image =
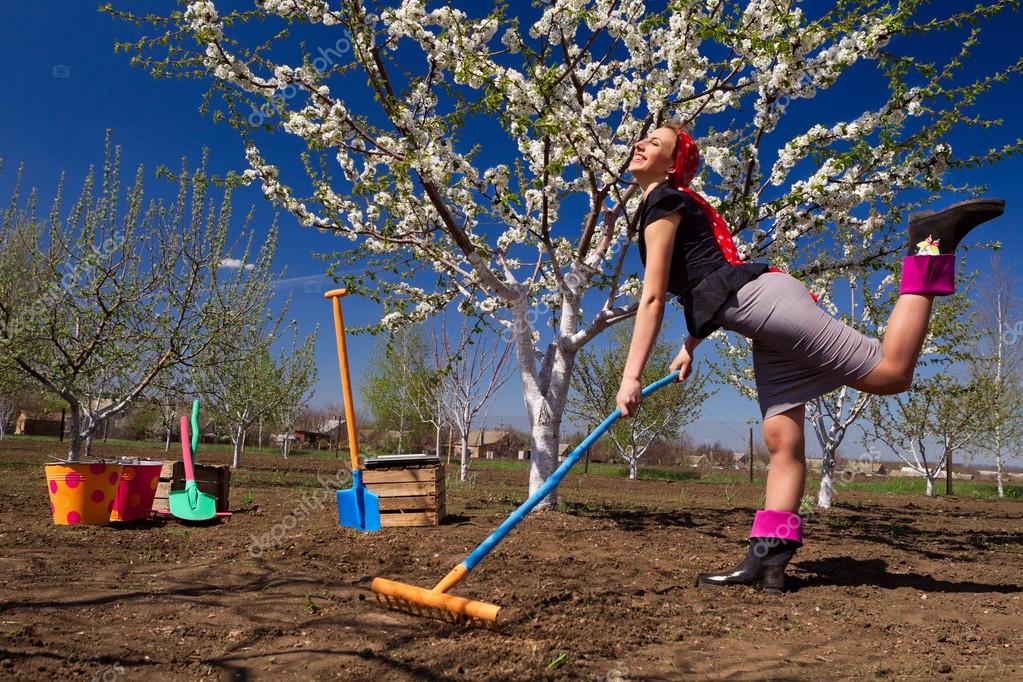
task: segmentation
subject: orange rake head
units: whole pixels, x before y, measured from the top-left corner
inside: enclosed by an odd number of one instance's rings
[[[432,589],[423,588],[381,578],[374,578],[371,587],[380,605],[415,615],[433,618],[456,624],[485,627],[495,627],[501,607],[497,605],[444,593],[456,584],[468,572],[460,565],[451,571],[448,576]]]

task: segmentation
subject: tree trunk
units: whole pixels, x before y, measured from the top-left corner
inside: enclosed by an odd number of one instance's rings
[[[245,430],[243,426],[237,429],[232,440],[234,446],[233,450],[232,469],[236,469],[240,468],[240,463],[242,452]]]
[[[288,459],[290,448],[290,430],[286,430],[284,434],[284,439],[283,446],[282,450],[284,459]]]
[[[934,488],[934,483],[936,478],[936,474],[929,471],[925,471],[926,485],[926,490],[925,494],[929,497],[933,496]]]
[[[638,468],[638,458],[633,457],[628,460],[629,472],[629,480],[637,480]]]
[[[998,498],[1004,498],[1003,469],[1003,462],[1001,450],[1001,430],[1000,426],[995,426],[995,453],[996,475]]]
[[[459,480],[463,482],[468,481],[469,461],[468,438],[468,431],[464,431],[461,435],[461,448],[460,467]]]
[[[557,465],[558,432],[551,424],[534,424],[531,433],[531,444],[532,448],[530,466],[529,488],[528,492],[531,497],[555,470]],[[534,508],[538,511],[557,509],[557,489],[554,490]]]
[[[543,358],[539,357],[533,339],[533,332],[525,297],[513,305],[513,339],[524,399],[530,421],[531,451],[528,496],[534,495],[557,467],[557,453],[561,422],[570,386],[570,382],[576,351],[566,349],[556,341],[549,346]],[[565,338],[575,332],[578,326],[578,300],[570,300],[567,296],[563,298],[556,335]],[[540,511],[557,509],[557,492],[556,488],[533,508]]]
[[[258,432],[257,449],[260,453],[262,449],[262,439],[263,423],[263,419],[260,417],[259,424]],[[285,453],[285,458],[287,458],[287,453]]]
[[[835,450],[830,448],[822,453],[822,467],[817,506],[821,508],[828,509],[832,508],[833,498],[833,479],[835,463]]]
[[[79,405],[76,403],[69,403],[70,410],[69,431],[69,447],[67,456],[70,463],[79,462],[81,458],[82,444],[82,438],[80,428],[81,418]]]
[[[172,434],[172,430],[170,426],[166,429],[165,452],[169,452],[169,450]]]

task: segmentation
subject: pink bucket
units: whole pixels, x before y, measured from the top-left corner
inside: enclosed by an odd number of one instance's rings
[[[122,460],[123,472],[117,490],[110,516],[110,521],[131,521],[146,517],[151,511],[158,484],[163,462],[156,461]]]

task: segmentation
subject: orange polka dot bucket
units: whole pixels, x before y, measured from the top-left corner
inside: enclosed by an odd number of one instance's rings
[[[123,471],[122,465],[103,462],[47,464],[45,469],[53,519],[56,525],[103,525],[108,524]]]

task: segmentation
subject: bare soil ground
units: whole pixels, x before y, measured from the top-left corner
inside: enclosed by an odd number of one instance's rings
[[[6,439],[0,452],[0,678],[120,680],[245,679],[443,680],[626,679],[1023,679],[1023,502],[841,492],[836,508],[808,519],[806,544],[789,569],[791,592],[772,597],[747,589],[695,589],[696,572],[732,566],[738,559],[762,486],[628,480],[572,474],[561,487],[562,510],[528,518],[455,592],[507,606],[513,617],[498,631],[466,629],[378,608],[368,587],[375,575],[430,587],[504,519],[524,493],[525,472],[483,471],[474,483],[448,485],[448,521],[440,527],[393,529],[367,535],[339,527],[332,495],[320,485],[342,469],[335,460],[249,456],[232,480],[233,519],[227,524],[188,526],[170,520],[101,527],[53,526],[41,466],[56,443]],[[160,454],[108,446],[98,454]]]

